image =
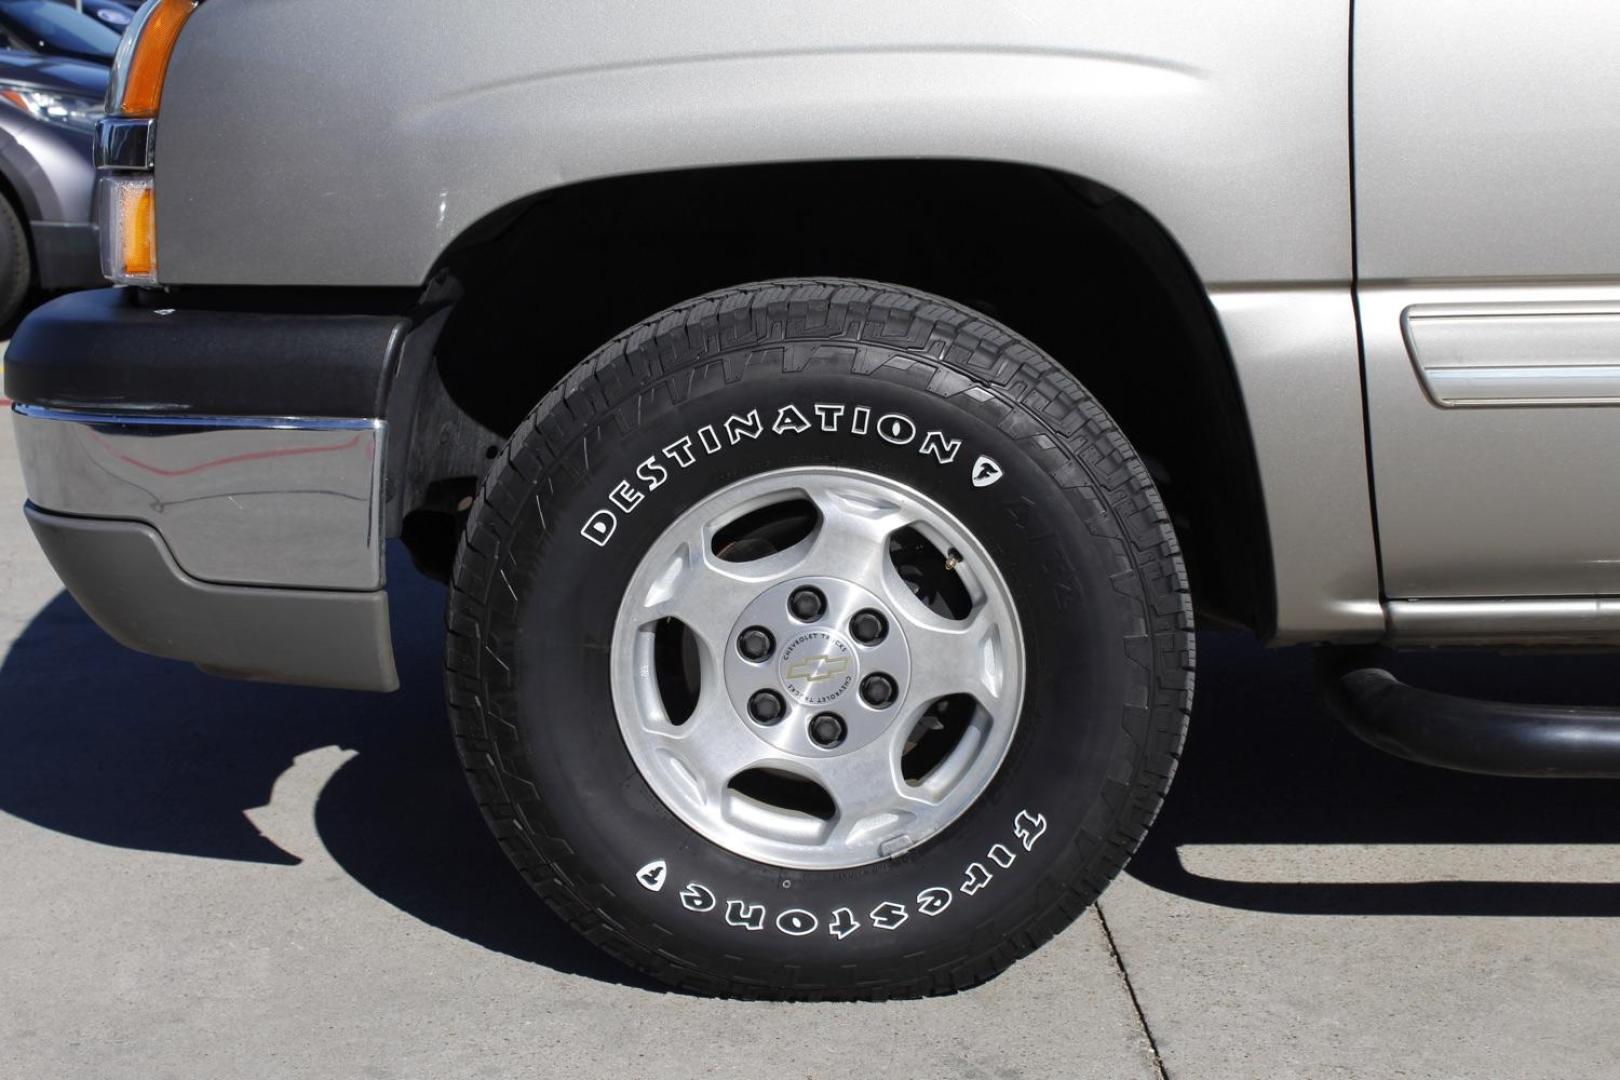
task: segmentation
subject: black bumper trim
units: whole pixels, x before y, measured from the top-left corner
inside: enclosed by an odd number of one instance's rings
[[[87,614],[120,644],[152,655],[193,662],[208,672],[229,677],[342,689],[390,691],[398,688],[385,591],[348,592],[213,585],[196,580],[179,569],[156,530],[139,522],[73,517],[50,513],[28,504],[24,511],[37,539],[54,569]]]
[[[104,289],[65,295],[37,309],[21,323],[5,358],[5,395],[13,400],[52,408],[128,412],[156,411],[217,416],[333,416],[379,418],[384,414],[387,390],[410,320],[397,310],[333,311],[330,298],[266,290],[198,303],[184,295],[146,294],[134,289]]]

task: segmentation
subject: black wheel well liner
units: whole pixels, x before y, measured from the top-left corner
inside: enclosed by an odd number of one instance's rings
[[[857,160],[721,167],[606,178],[553,189],[503,208],[470,228],[447,249],[426,286],[422,330],[408,347],[389,411],[395,438],[391,523],[431,572],[446,558],[442,522],[406,521],[423,513],[451,518],[482,475],[489,453],[569,369],[611,336],[665,307],[718,288],[777,277],[856,277],[920,288],[982,310],[1026,336],[1064,365],[1105,405],[1149,463],[1181,537],[1201,614],[1270,636],[1275,626],[1275,596],[1268,531],[1255,454],[1231,355],[1204,287],[1174,239],[1146,210],[1118,192],[1080,177],[1026,165],[970,160]]]

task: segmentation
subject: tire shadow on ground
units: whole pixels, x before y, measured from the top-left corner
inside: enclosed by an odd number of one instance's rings
[[[317,829],[330,855],[363,887],[415,918],[484,947],[569,974],[651,989],[656,985],[596,950],[552,914],[513,870],[482,823],[456,762],[441,698],[443,589],[419,576],[396,551],[390,565],[396,651],[404,688],[390,696],[235,683],[122,649],[97,629],[64,592],[42,609],[0,660],[0,811],[56,832],[127,849],[292,866],[301,860],[260,833],[244,812],[268,804],[274,782],[302,753],[333,745],[356,752],[328,781],[314,807]],[[1315,701],[1308,650],[1264,651],[1238,633],[1201,634],[1198,701],[1186,754],[1169,802],[1128,872],[1153,887],[1212,904],[1289,914],[1620,915],[1620,884],[1441,880],[1403,884],[1222,881],[1190,873],[1178,850],[1197,844],[1620,844],[1616,783],[1493,779],[1448,773],[1387,758],[1337,728]],[[1425,687],[1520,700],[1601,703],[1618,695],[1612,658],[1599,656],[1505,657],[1459,654],[1404,660],[1400,671]]]
[[[303,753],[333,745],[356,752],[327,782],[314,807],[315,824],[328,852],[361,886],[414,917],[484,947],[561,972],[648,988],[655,985],[588,944],[550,911],[512,868],[480,817],[456,760],[441,690],[444,589],[422,578],[397,551],[390,564],[390,594],[402,690],[390,695],[315,690],[218,680],[183,664],[125,651],[98,629],[64,591],[39,612],[0,661],[0,811],[54,831],[117,847],[207,858],[293,866],[302,860],[260,833],[244,812],[268,804],[275,781]]]

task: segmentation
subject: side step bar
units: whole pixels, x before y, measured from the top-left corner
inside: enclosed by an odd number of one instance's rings
[[[1547,778],[1620,778],[1620,709],[1598,707],[1530,705],[1483,701],[1420,690],[1403,684],[1364,650],[1320,649],[1317,655],[1317,675],[1321,691],[1332,712],[1351,732],[1375,748],[1413,762],[1459,771],[1500,776]]]

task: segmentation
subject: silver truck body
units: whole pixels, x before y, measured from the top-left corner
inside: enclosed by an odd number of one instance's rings
[[[1171,0],[1116,8],[1055,2],[1002,6],[931,4],[928,14],[843,2],[771,11],[740,3],[651,5],[633,12],[591,4],[493,3],[476,19],[431,0],[414,0],[380,23],[357,8],[302,0],[271,5],[209,0],[183,35],[167,87],[158,190],[166,280],[249,285],[419,285],[455,237],[493,211],[546,189],[626,173],[751,162],[916,157],[989,159],[1033,164],[1088,178],[1124,193],[1155,215],[1179,244],[1220,310],[1249,403],[1272,533],[1280,637],[1379,636],[1385,631],[1367,491],[1353,305],[1348,125],[1348,5],[1338,0],[1272,0],[1247,6],[1240,27],[1219,7]],[[282,119],[317,115],[343,100],[344,124],[265,123],[260,105],[271,99]],[[295,72],[259,42],[298,39],[312,51]]]

